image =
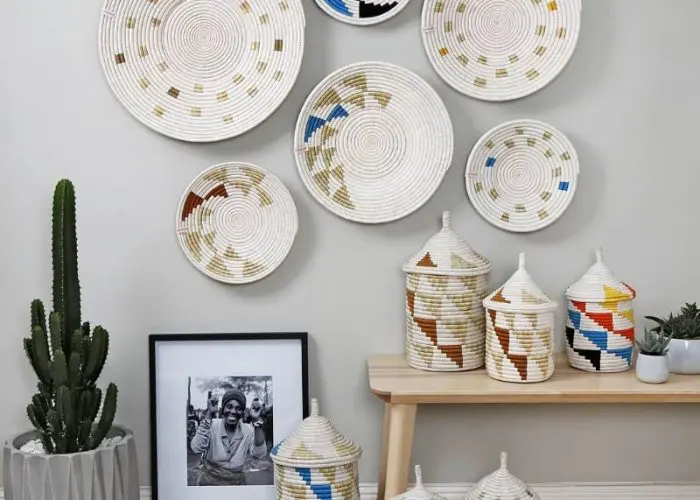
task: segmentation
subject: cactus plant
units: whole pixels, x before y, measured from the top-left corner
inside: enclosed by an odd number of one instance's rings
[[[645,316],[645,318],[653,321],[658,324],[653,330],[657,332],[662,331],[667,335],[669,335],[676,339],[685,339],[689,340],[696,339],[700,339],[700,310],[695,303],[686,303],[677,315],[671,314],[665,319],[654,316]]]
[[[109,333],[99,325],[92,329],[89,322],[81,323],[80,287],[78,273],[74,185],[70,180],[62,179],[56,184],[53,201],[52,248],[53,264],[53,310],[47,319],[42,300],[36,299],[31,302],[31,335],[24,339],[24,349],[31,365],[38,378],[38,390],[27,407],[28,418],[39,433],[45,452],[51,454],[75,453],[94,449],[99,446],[112,426],[117,404],[117,386],[110,382],[103,400],[102,391],[95,385],[107,358],[109,343]]]
[[[656,329],[650,329],[645,328],[645,337],[641,340],[635,340],[640,353],[645,355],[656,356],[662,356],[666,354],[668,349],[668,346],[672,338],[670,335],[666,335],[662,332],[657,332]]]

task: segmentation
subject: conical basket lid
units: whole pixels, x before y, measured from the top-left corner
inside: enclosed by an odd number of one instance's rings
[[[361,447],[338,432],[331,422],[326,417],[320,416],[317,399],[311,399],[311,415],[303,420],[296,431],[273,448],[270,455],[275,464],[293,467],[301,466],[306,467],[327,467],[352,463],[358,460],[362,452]]]
[[[536,284],[525,268],[525,254],[520,252],[519,259],[519,266],[516,272],[500,287],[484,299],[483,304],[486,308],[498,311],[513,312],[539,312],[552,311],[557,308],[557,303],[545,294]]]
[[[566,295],[568,299],[584,302],[609,303],[633,300],[636,296],[636,291],[628,285],[617,278],[606,264],[603,262],[601,249],[596,249],[596,261],[577,282],[571,285],[566,291]]]
[[[474,276],[486,274],[491,270],[491,264],[486,258],[476,253],[463,238],[452,230],[450,212],[445,210],[442,219],[442,229],[428,240],[420,251],[405,261],[402,269],[405,272],[425,274],[462,276]]]
[[[507,468],[507,453],[501,453],[501,467],[497,470],[482,479],[474,486],[469,491],[466,496],[466,500],[539,500],[539,496],[521,480],[511,474]]]
[[[415,474],[416,482],[414,487],[395,497],[391,500],[446,500],[446,497],[444,497],[427,489],[423,484],[421,465],[415,465]]]

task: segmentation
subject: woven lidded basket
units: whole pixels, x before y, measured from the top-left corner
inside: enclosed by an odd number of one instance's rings
[[[405,261],[402,268],[406,275],[406,355],[408,364],[415,368],[433,371],[460,371],[481,368],[484,363],[485,326],[482,300],[487,295],[488,275],[491,269],[490,262],[473,250],[469,244],[451,228],[450,212],[444,211],[442,219],[442,229],[425,243],[420,251]]]
[[[596,261],[579,280],[567,289],[568,311],[566,327],[567,349],[567,357],[572,367],[591,372],[619,372],[631,368],[634,347],[635,327],[632,302],[637,292],[631,287],[618,279],[603,261],[602,250],[598,249],[596,253]]]
[[[486,366],[488,375],[497,380],[523,383],[544,381],[551,377],[554,371],[554,347],[553,342],[554,314],[557,304],[539,288],[525,268],[525,253],[520,253],[519,258],[519,266],[516,272],[500,287],[483,300],[486,322]]]
[[[359,500],[358,461],[362,453],[361,447],[339,433],[328,419],[320,415],[317,399],[311,399],[311,414],[299,426],[296,431],[273,448],[271,452],[271,458],[275,465],[275,487],[278,500]]]
[[[505,452],[501,454],[501,464],[500,468],[482,479],[467,492],[466,500],[539,500],[537,493],[520,479],[511,474],[507,467],[507,455]]]
[[[401,494],[394,497],[390,500],[446,500],[446,498],[426,488],[423,483],[421,465],[415,465],[415,474],[416,482],[414,487]]]

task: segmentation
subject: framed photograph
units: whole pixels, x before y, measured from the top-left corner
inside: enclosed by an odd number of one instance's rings
[[[223,334],[154,334],[149,336],[152,498],[156,500],[275,500],[274,469],[270,454],[271,448],[293,432],[308,414],[308,354],[306,333],[253,333]]]

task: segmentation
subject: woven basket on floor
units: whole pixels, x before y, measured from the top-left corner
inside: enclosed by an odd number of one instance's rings
[[[182,195],[176,214],[176,229],[179,243],[188,260],[201,272],[212,278],[225,283],[236,284],[248,283],[262,279],[274,271],[285,259],[291,248],[297,233],[298,223],[296,207],[288,190],[276,176],[258,166],[241,162],[230,162],[210,167],[195,178]]]
[[[243,0],[232,2],[221,0],[106,0],[102,12],[99,39],[99,51],[106,79],[118,99],[134,117],[153,130],[177,139],[194,142],[212,142],[237,136],[259,125],[279,107],[293,87],[300,69],[303,55],[305,23],[302,3],[298,0]]]
[[[502,101],[516,99],[533,93],[550,83],[564,68],[572,56],[578,40],[581,21],[581,0],[470,1],[464,0],[426,0],[423,6],[422,19],[423,42],[430,61],[437,73],[450,85],[458,91],[475,98],[491,101]]]
[[[619,372],[631,368],[634,348],[635,330],[634,315],[632,303],[637,291],[617,278],[602,260],[602,252],[599,248],[596,252],[596,261],[581,278],[567,289],[568,311],[566,327],[567,355],[571,366],[582,370],[594,372]]]
[[[415,368],[433,371],[463,371],[482,367],[484,363],[485,324],[482,300],[487,295],[488,275],[492,266],[489,261],[474,251],[464,239],[452,230],[449,212],[444,211],[442,222],[442,229],[425,243],[419,252],[405,261],[402,269],[406,274],[406,355],[408,364]]]
[[[502,229],[515,232],[529,232],[541,229],[551,224],[564,214],[576,192],[579,169],[578,157],[573,145],[565,135],[550,125],[537,120],[513,120],[499,125],[484,134],[474,146],[468,158],[465,175],[466,190],[470,201],[482,217],[492,224]]]
[[[497,380],[522,383],[539,382],[549,379],[554,371],[554,347],[553,342],[554,314],[557,304],[537,286],[525,268],[525,256],[522,252],[519,257],[519,267],[506,283],[497,289],[483,301],[486,319],[486,366],[488,375]]]
[[[423,482],[421,466],[419,465],[415,465],[415,475],[416,481],[414,486],[403,493],[392,498],[391,500],[446,500],[446,497],[440,495],[431,491],[424,486]]]
[[[538,500],[539,497],[536,492],[521,480],[510,473],[507,468],[507,455],[505,452],[501,454],[501,464],[500,468],[482,479],[467,492],[466,500]]]
[[[312,398],[310,416],[305,419],[294,432],[273,448],[270,455],[275,465],[275,483],[277,500],[359,500],[358,462],[362,452],[360,446],[340,434],[328,419],[320,415],[317,400]]]
[[[316,4],[326,13],[337,20],[349,24],[361,26],[366,26],[378,24],[395,16],[408,4],[409,0],[316,0]]]
[[[299,115],[295,135],[295,152],[298,171],[306,188],[322,206],[341,217],[361,223],[380,223],[396,220],[417,210],[432,196],[442,181],[450,165],[453,152],[453,132],[449,115],[440,97],[427,82],[411,71],[382,61],[351,64],[335,71],[318,84],[308,97]]]

